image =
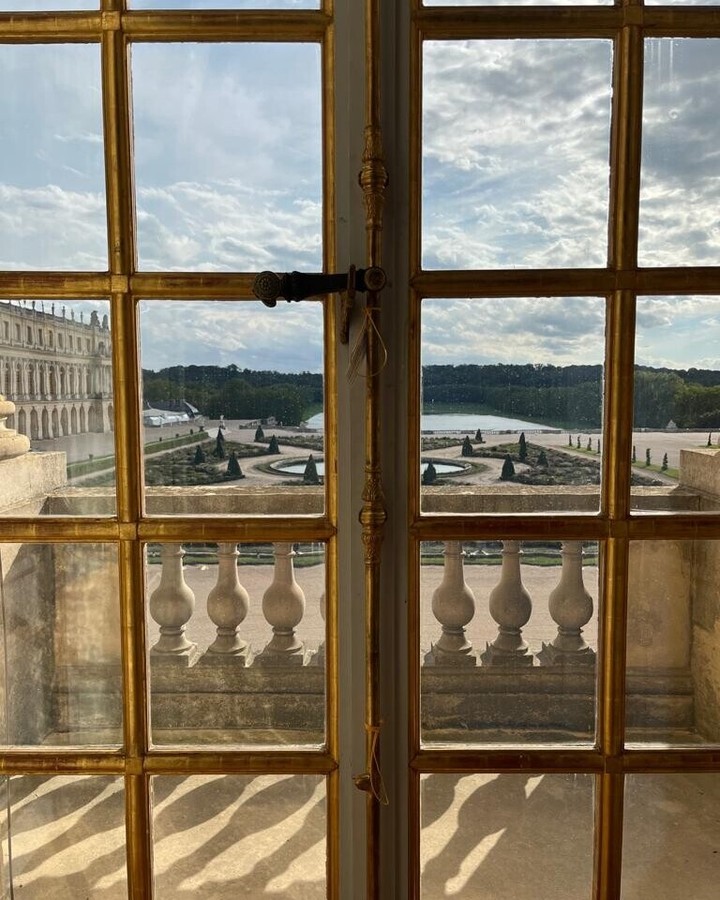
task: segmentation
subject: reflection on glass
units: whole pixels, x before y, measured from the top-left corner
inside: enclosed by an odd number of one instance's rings
[[[602,445],[602,400],[605,304],[599,298],[485,299],[423,300],[422,315],[421,505],[424,512],[476,512],[481,513],[562,510],[594,511],[598,508]]]
[[[126,871],[125,802],[123,779],[119,777],[94,775],[45,777],[28,775],[3,779],[2,788],[4,812],[2,826],[3,881],[7,896],[37,900],[41,898],[88,898],[105,897],[109,900],[124,900],[129,896]]]
[[[644,900],[648,897],[677,900],[691,897],[695,900],[715,900],[720,879],[720,855],[717,848],[720,841],[720,823],[717,812],[720,805],[720,777],[714,774],[647,774],[627,776],[625,790],[623,839],[622,900]]]
[[[302,900],[323,900],[326,896],[327,824],[325,779],[320,775],[264,775],[259,777],[224,775],[179,777],[159,776],[152,779],[155,895],[159,900],[173,900],[190,891],[200,897],[251,897],[272,896]]]
[[[500,5],[523,6],[544,5],[561,6],[572,5],[576,6],[581,5],[604,5],[610,3],[612,0],[601,0],[597,3],[593,3],[593,0],[560,0],[553,0],[552,4],[544,0],[514,0],[510,3],[505,0],[423,0],[423,5],[428,7],[437,6],[466,6],[483,7]]]
[[[282,9],[289,10],[320,9],[320,0],[129,0],[128,7],[136,9],[173,9],[177,10],[190,9],[200,10],[207,9],[232,9],[243,10]]]
[[[115,510],[115,464],[111,334],[107,301],[0,301],[0,395],[5,398],[0,409],[7,431],[0,431],[0,466],[4,472],[0,494],[0,516],[68,515],[112,515]]]
[[[0,82],[13,88],[0,93],[0,119],[3,123],[3,150],[0,167],[0,269],[19,270],[29,269],[102,270],[107,268],[106,214],[100,76],[100,50],[98,44],[4,46],[0,46]]]
[[[703,743],[720,744],[720,676],[717,663],[720,652],[720,603],[717,587],[720,570],[720,541],[634,541],[630,546],[628,601],[627,669],[627,737],[629,742],[658,742],[683,745]]]
[[[687,297],[644,297],[637,300],[634,396],[634,425],[632,459],[633,485],[640,474],[650,478],[655,487],[635,487],[632,505],[639,511],[668,510],[702,512],[720,509],[720,491],[716,486],[715,461],[720,451],[720,363],[716,353],[720,332],[720,299],[716,297],[691,296]]]
[[[317,543],[279,544],[152,544],[147,547],[146,587],[153,738],[157,744],[323,744],[325,724],[325,546]]]
[[[132,70],[139,266],[151,270],[319,270],[322,263],[321,57],[319,44],[146,44],[133,45]]]
[[[720,249],[717,238],[717,210],[720,199],[720,187],[717,176],[717,123],[720,119],[720,104],[717,75],[720,41],[716,39],[654,39],[646,41],[638,263],[645,266],[716,265],[720,262]]]
[[[478,774],[469,776],[447,775],[428,775],[421,778],[421,897],[425,900],[436,900],[441,897],[482,898],[486,900],[535,900],[540,896],[557,900],[575,900],[590,896],[592,883],[593,851],[593,778],[588,775],[545,775]]]
[[[430,269],[523,267],[528,268],[605,266],[607,257],[608,169],[612,49],[609,41],[469,41],[429,41],[424,43],[422,205],[423,267]]]
[[[0,12],[11,11],[11,12],[30,11],[50,12],[55,11],[88,10],[98,9],[101,0],[0,0]]]
[[[426,542],[421,545],[420,595],[421,727],[423,741],[435,743],[534,743],[589,741],[594,734],[599,561],[597,544],[589,542],[506,542]]]
[[[3,606],[2,673],[2,743],[20,745],[61,745],[120,744],[122,718],[119,596],[116,547],[108,544],[55,544],[0,544],[0,572]]]
[[[149,514],[217,514],[284,515],[321,514],[324,507],[323,308],[320,302],[266,309],[260,302],[157,302],[143,302],[140,307],[146,500]]]

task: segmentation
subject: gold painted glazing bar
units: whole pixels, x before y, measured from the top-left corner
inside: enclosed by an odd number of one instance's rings
[[[9,299],[55,298],[60,297],[76,298],[87,297],[104,298],[113,290],[112,277],[105,273],[55,273],[14,271],[0,273],[0,296]]]
[[[200,10],[189,12],[163,11],[131,11],[124,14],[122,18],[124,31],[131,40],[156,41],[238,41],[242,40],[265,41],[315,41],[323,39],[333,20],[325,13],[317,10],[297,11],[284,10],[254,11],[234,11]]]
[[[595,826],[595,849],[593,897],[597,900],[615,900],[620,897],[622,832],[623,822],[623,775],[604,774],[597,777],[595,804],[596,813]]]
[[[603,598],[603,612],[599,637],[600,657],[600,666],[598,690],[599,718],[599,747],[609,758],[621,756],[623,747],[625,718],[625,693],[626,681],[625,662],[627,615],[627,581],[629,541],[612,539],[606,543],[601,566],[601,591]]]
[[[631,454],[632,450],[634,361],[635,296],[630,292],[618,292],[609,300],[607,320],[607,356],[604,406],[606,451],[602,461],[603,507],[612,521],[626,521],[630,512]]]
[[[613,107],[613,120],[611,140],[611,162],[609,249],[609,266],[616,269],[633,269],[637,264],[638,228],[639,208],[643,81],[643,33],[639,27],[629,26],[622,30],[615,44]]]
[[[337,763],[323,750],[300,750],[244,751],[230,752],[221,747],[212,750],[150,751],[144,762],[143,771],[153,775],[211,774],[249,774],[253,775],[270,774],[312,774],[327,775],[337,770]]]
[[[121,32],[111,31],[103,36],[102,49],[104,86],[103,101],[104,136],[107,196],[109,258],[111,274],[128,277],[134,269],[133,195],[131,169],[131,133],[127,45]]]
[[[149,777],[143,774],[132,774],[125,777],[126,797],[126,814],[128,885],[129,893],[133,900],[152,900],[152,836],[151,829],[152,825],[149,806]]]
[[[304,520],[263,517],[247,518],[195,518],[178,516],[177,518],[161,519],[143,519],[138,526],[138,534],[141,540],[148,542],[166,542],[233,541],[238,543],[269,542],[327,541],[335,535],[335,528],[328,520],[319,517],[315,520],[309,517]]]
[[[536,746],[526,749],[463,748],[454,746],[446,749],[425,749],[418,752],[410,765],[417,772],[435,774],[461,774],[511,772],[532,774],[581,772],[586,773],[601,773],[605,771],[605,757],[597,749],[573,750]]]

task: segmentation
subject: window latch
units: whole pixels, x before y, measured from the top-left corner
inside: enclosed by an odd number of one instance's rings
[[[295,271],[283,274],[267,271],[257,274],[253,284],[253,294],[268,307],[275,307],[279,298],[289,301],[300,301],[312,297],[335,293],[342,293],[341,304],[340,342],[347,343],[349,339],[349,320],[356,292],[380,292],[384,287],[387,280],[385,271],[379,267],[369,267],[361,270],[351,265],[349,271],[343,274],[321,273],[303,273]]]

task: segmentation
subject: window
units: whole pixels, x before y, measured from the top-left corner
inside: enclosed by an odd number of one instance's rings
[[[720,725],[718,595],[720,372],[717,356],[717,10],[712,6],[586,3],[570,6],[390,3],[366,5],[342,0],[220,3],[68,0],[60,17],[49,0],[17,0],[0,18],[1,108],[10,141],[0,166],[3,312],[3,361],[7,424],[0,460],[3,685],[4,869],[17,887],[71,876],[80,893],[174,898],[189,890],[336,898],[564,897],[715,897]],[[377,292],[361,281],[351,305],[334,292],[266,308],[252,292],[261,271],[347,273],[350,266],[385,268],[390,281]],[[74,355],[60,361],[49,349],[60,326]],[[52,836],[58,821],[73,823],[62,854]],[[88,855],[102,828],[105,858]]]

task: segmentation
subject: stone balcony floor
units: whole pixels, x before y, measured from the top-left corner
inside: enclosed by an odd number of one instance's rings
[[[422,787],[422,829],[423,899],[462,898],[469,900],[589,900],[592,871],[592,778],[586,775],[427,776]],[[193,776],[158,778],[154,785],[154,857],[156,897],[168,900],[187,898],[283,898],[287,900],[320,900],[325,897],[325,794],[322,779],[314,776]],[[42,778],[12,778],[9,800],[12,854],[8,858],[7,817],[3,837],[4,896],[28,900],[120,900],[127,897],[122,781],[99,776]],[[627,787],[622,900],[716,900],[720,880],[720,776],[712,774],[635,776]]]

